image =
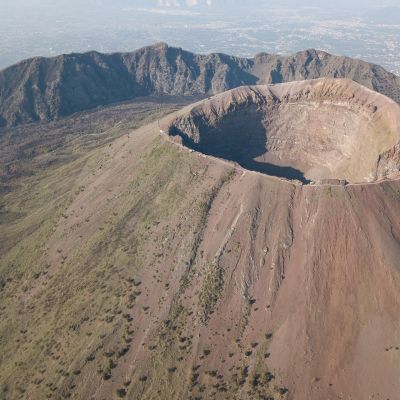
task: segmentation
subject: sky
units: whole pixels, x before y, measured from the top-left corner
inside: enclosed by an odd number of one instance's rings
[[[165,41],[172,45],[198,52],[224,52],[235,55],[249,57],[260,51],[288,54],[306,48],[318,48],[336,53],[358,57],[380,63],[392,70],[397,72],[397,56],[400,52],[400,0],[182,0],[0,0],[0,69],[25,58],[36,56],[53,56],[61,53],[80,52],[94,50],[105,52],[128,51],[159,41]]]
[[[51,6],[57,8],[80,11],[89,9],[93,7],[98,7],[106,9],[118,7],[122,5],[129,6],[152,7],[159,8],[165,7],[174,8],[187,8],[208,7],[210,12],[214,9],[220,9],[224,10],[228,13],[235,12],[235,10],[252,7],[273,8],[285,6],[288,7],[301,7],[340,8],[352,9],[357,8],[361,9],[369,7],[395,6],[399,6],[399,0],[334,0],[244,0],[155,0],[73,0],[0,0],[0,7],[3,11],[12,10],[17,10],[29,17],[29,11],[33,8]]]

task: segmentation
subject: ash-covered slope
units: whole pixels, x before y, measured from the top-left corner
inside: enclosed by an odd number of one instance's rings
[[[254,86],[237,88],[184,108],[166,128],[170,135],[181,137],[184,145],[207,154],[237,162],[245,168],[271,175],[307,182],[336,179],[354,183],[367,182],[399,176],[400,106],[395,102],[350,80],[323,78],[316,80],[301,81],[275,85]]]
[[[400,390],[400,267],[400,180],[394,180],[352,185],[300,185],[245,169],[232,162],[191,151],[160,132],[161,128],[182,117],[182,111],[126,134],[80,155],[65,151],[71,158],[48,163],[45,170],[9,183],[2,201],[0,239],[0,396],[7,400],[21,399],[40,400],[44,398],[173,400],[240,399],[244,400],[396,399]],[[231,105],[233,93],[264,106],[267,95],[278,98],[301,93],[300,99],[308,100],[323,89],[327,114],[337,112],[337,97],[353,92],[352,110],[359,108],[354,118],[371,103],[379,109],[366,114],[373,124],[375,114],[392,115],[392,103],[349,82],[316,82],[235,91],[221,98]],[[216,109],[225,105],[214,100]],[[350,106],[345,102],[343,112],[347,113]],[[359,151],[365,151],[360,138]],[[363,158],[354,151],[357,161]]]
[[[126,53],[104,54],[95,52],[64,55],[52,58],[35,58],[23,61],[0,72],[0,126],[5,125],[11,126],[27,122],[51,120],[93,107],[127,100],[142,96],[159,95],[190,96],[214,94],[243,85],[274,83],[323,77],[339,77],[352,79],[365,86],[387,95],[396,101],[400,102],[400,78],[386,71],[381,67],[350,58],[334,56],[321,51],[309,50],[287,57],[265,54],[260,54],[251,59],[238,58],[222,54],[198,55],[176,48],[169,47],[163,43]]]

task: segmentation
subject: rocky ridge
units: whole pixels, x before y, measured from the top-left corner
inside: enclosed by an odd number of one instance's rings
[[[38,57],[26,60],[0,71],[0,126],[11,126],[38,121],[51,121],[81,111],[99,106],[125,101],[144,96],[205,96],[219,93],[240,86],[283,82],[324,77],[348,78],[400,102],[400,78],[386,71],[382,67],[346,57],[340,57],[313,49],[299,52],[291,56],[281,56],[262,53],[251,59],[235,57],[219,53],[204,55],[194,54],[179,48],[168,47],[164,42],[128,53],[102,54],[94,51],[82,54],[68,54],[50,58]]]

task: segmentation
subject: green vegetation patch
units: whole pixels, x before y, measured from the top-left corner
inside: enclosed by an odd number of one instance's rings
[[[215,261],[210,264],[208,269],[206,275],[202,288],[200,296],[200,303],[202,310],[202,314],[201,319],[204,324],[207,324],[210,316],[214,311],[217,303],[221,296],[223,290],[224,282],[224,271]]]

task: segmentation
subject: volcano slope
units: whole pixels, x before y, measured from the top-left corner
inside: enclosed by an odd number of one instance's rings
[[[0,381],[3,398],[148,399],[396,399],[400,390],[400,264],[400,186],[396,172],[398,165],[398,107],[392,101],[346,81],[324,80],[269,87],[241,88],[184,109],[148,125],[133,130],[69,162],[12,183],[18,186],[4,194],[3,212],[9,217],[2,219]],[[295,169],[307,179],[322,179],[322,184],[312,185],[274,177],[245,164],[246,149],[260,163]],[[347,179],[351,184],[328,184],[333,179]],[[307,143],[315,149],[324,148],[324,154],[308,151]],[[306,126],[302,118],[310,121],[310,130],[299,129]],[[179,136],[160,134],[160,130]]]

